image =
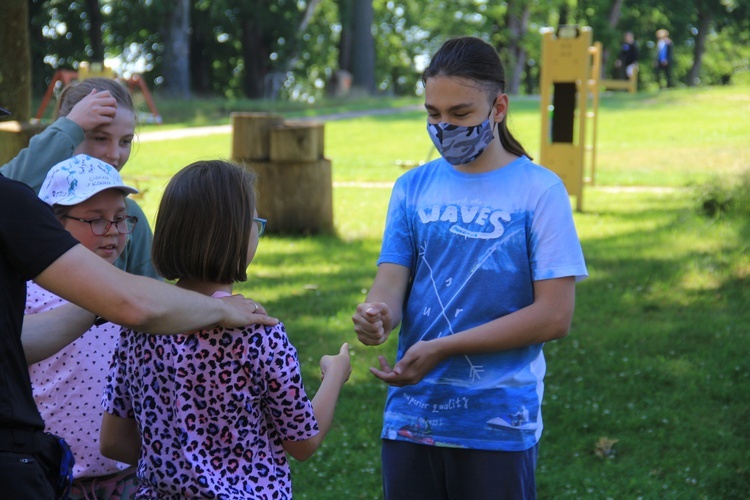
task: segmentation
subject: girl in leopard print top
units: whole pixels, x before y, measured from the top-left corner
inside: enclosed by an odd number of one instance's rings
[[[317,449],[330,427],[340,390],[351,372],[348,344],[344,344],[338,354],[321,358],[322,384],[311,402],[305,393],[296,350],[289,341],[282,322],[275,326],[251,325],[235,329],[215,328],[173,336],[144,335],[122,330],[102,400],[105,411],[101,431],[101,451],[105,456],[136,465],[141,483],[136,498],[292,498],[292,489],[286,453],[305,461]],[[224,161],[202,161],[187,166],[172,178],[161,201],[155,229],[153,261],[161,276],[177,281],[176,285],[214,297],[231,294],[233,282],[247,280],[246,267],[253,258],[265,221],[256,217],[253,172]]]

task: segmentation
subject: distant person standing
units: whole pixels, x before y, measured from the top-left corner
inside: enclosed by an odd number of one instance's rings
[[[669,88],[673,87],[672,74],[673,52],[673,43],[669,36],[669,32],[665,29],[660,29],[656,31],[657,43],[657,55],[655,71],[656,79],[659,84],[660,88],[663,88],[662,81],[662,73],[666,80],[666,87]]]
[[[628,31],[624,35],[620,53],[618,58],[615,62],[615,66],[617,70],[617,77],[626,80],[631,78],[638,65],[638,48],[632,32]]]

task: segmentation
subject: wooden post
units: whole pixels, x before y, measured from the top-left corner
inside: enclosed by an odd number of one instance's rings
[[[232,157],[246,161],[269,161],[270,142],[269,137],[270,129],[283,124],[283,117],[267,113],[235,112],[230,115],[233,134]]]
[[[306,122],[285,122],[281,125],[270,129],[270,148],[269,157],[271,162],[298,161],[316,161],[323,158],[324,148],[324,127],[322,123]]]
[[[260,217],[268,218],[266,230],[270,233],[285,234],[333,234],[333,213],[332,162],[326,158],[313,162],[244,162],[258,174],[258,196],[257,209]]]
[[[0,123],[0,166],[6,164],[18,154],[23,149],[27,147],[31,138],[45,129],[47,125],[39,124],[34,124],[26,122],[10,121]]]
[[[295,121],[285,122],[280,116],[263,113],[232,113],[233,141],[232,160],[253,169],[258,175],[258,216],[268,219],[266,232],[283,234],[312,234],[334,232],[333,209],[332,164],[324,155],[324,131],[322,123]]]

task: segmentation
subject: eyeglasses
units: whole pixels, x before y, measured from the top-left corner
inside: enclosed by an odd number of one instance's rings
[[[253,218],[254,223],[257,225],[258,231],[258,235],[259,237],[263,235],[264,234],[267,221],[267,219],[259,218]]]
[[[120,234],[128,234],[132,232],[138,221],[137,216],[125,216],[112,221],[103,218],[91,219],[85,219],[64,215],[64,218],[70,219],[89,224],[93,234],[97,236],[105,236],[113,224]]]

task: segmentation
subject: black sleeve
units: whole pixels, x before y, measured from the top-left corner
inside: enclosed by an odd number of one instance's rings
[[[10,180],[0,175],[0,245],[0,249],[10,265],[26,280],[33,279],[63,254],[78,243],[62,226],[55,217],[50,207],[39,199],[29,187],[19,182]]]

